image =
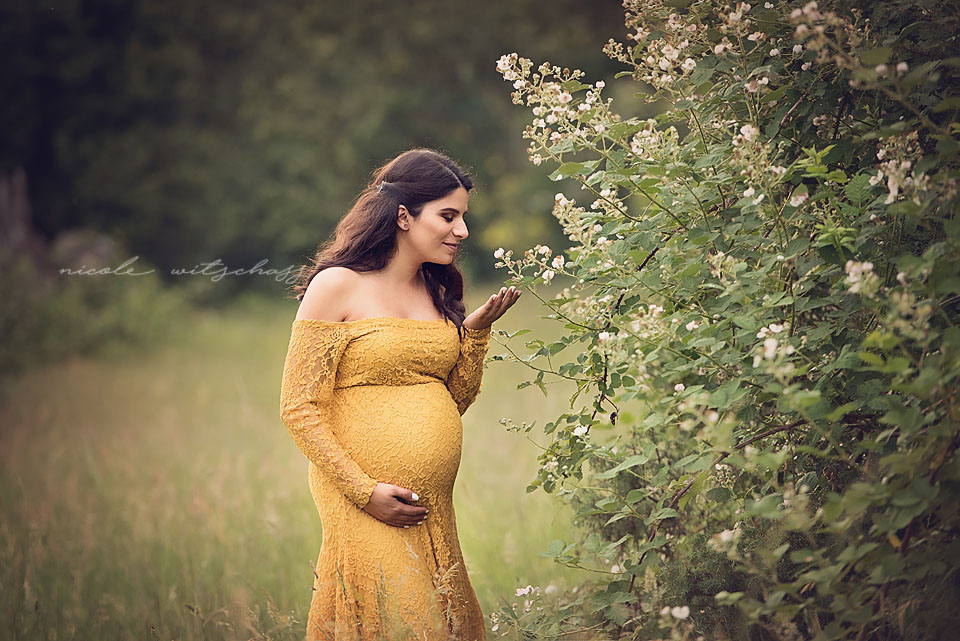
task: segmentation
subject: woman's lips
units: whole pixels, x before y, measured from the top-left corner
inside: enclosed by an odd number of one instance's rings
[[[457,250],[458,246],[457,244],[446,243],[442,243],[446,246],[450,248],[455,251]]]

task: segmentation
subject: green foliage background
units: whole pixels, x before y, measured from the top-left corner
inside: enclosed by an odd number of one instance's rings
[[[328,234],[375,167],[407,147],[436,146],[473,169],[480,188],[470,206],[475,224],[465,267],[471,277],[491,275],[490,252],[500,244],[524,243],[558,235],[542,205],[548,185],[526,162],[512,135],[520,121],[502,98],[502,79],[490,66],[502,49],[523,43],[540,57],[573,56],[597,75],[609,73],[613,66],[594,45],[600,37],[622,25],[618,3],[573,0],[496,3],[422,1],[278,2],[58,0],[40,5],[26,0],[12,0],[0,8],[0,44],[7,65],[0,83],[0,125],[5,132],[0,150],[0,171],[26,168],[36,223],[49,238],[64,229],[88,226],[117,237],[130,255],[137,254],[169,278],[169,270],[218,259],[232,267],[249,267],[268,257],[271,266],[299,265]],[[280,289],[270,278],[233,278],[202,291],[206,299],[221,300],[244,288]]]

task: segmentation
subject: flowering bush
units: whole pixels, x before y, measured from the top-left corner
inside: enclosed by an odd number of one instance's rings
[[[533,120],[524,132],[533,164],[553,166],[552,178],[577,180],[586,198],[558,192],[552,210],[573,245],[562,253],[540,244],[518,256],[499,248],[496,263],[540,300],[566,332],[555,341],[532,340],[521,357],[509,342],[527,331],[497,334],[512,356],[537,372],[530,382],[544,390],[553,377],[577,383],[570,410],[543,426],[551,439],[532,485],[574,504],[583,536],[550,544],[548,554],[560,563],[590,569],[591,582],[547,609],[531,593],[524,609],[507,606],[495,615],[498,634],[555,637],[582,629],[617,638],[885,639],[940,637],[960,596],[956,561],[960,547],[957,378],[960,373],[960,227],[958,211],[958,58],[950,58],[959,19],[935,1],[874,3],[869,10],[849,10],[847,3],[723,3],[712,0],[625,0],[626,42],[609,41],[604,51],[627,67],[619,76],[641,83],[637,99],[673,105],[654,119],[621,118],[599,82],[588,84],[583,73],[508,54],[496,66],[514,88],[513,102],[531,108]],[[554,298],[542,297],[537,288],[556,280],[568,285]]]

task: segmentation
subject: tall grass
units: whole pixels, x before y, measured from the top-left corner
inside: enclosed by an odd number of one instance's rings
[[[24,375],[14,383],[0,411],[0,629],[11,639],[302,639],[311,590],[312,568],[322,541],[322,527],[307,486],[307,465],[278,418],[279,382],[295,305],[247,299],[223,312],[184,312],[174,342],[108,360],[77,357]],[[459,533],[471,579],[485,613],[494,610],[501,599],[515,602],[514,589],[527,584],[565,588],[577,583],[579,575],[540,556],[551,538],[565,535],[570,515],[543,494],[523,491],[535,473],[537,446],[497,423],[504,416],[518,420],[557,415],[566,395],[553,393],[546,400],[536,388],[515,389],[525,375],[521,365],[499,362],[488,365],[480,397],[464,417],[464,454],[455,494]],[[500,329],[542,326],[534,301],[522,300],[495,326]],[[476,300],[485,298],[497,285],[474,288]],[[492,341],[490,354],[504,351]]]

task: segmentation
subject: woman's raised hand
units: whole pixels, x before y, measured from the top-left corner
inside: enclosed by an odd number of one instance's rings
[[[368,502],[364,507],[364,511],[389,525],[408,528],[414,525],[419,525],[424,521],[429,510],[420,506],[409,505],[403,501],[413,502],[419,500],[418,496],[410,490],[394,485],[381,482],[377,484]]]
[[[519,298],[521,292],[512,285],[510,288],[502,287],[499,292],[493,295],[481,306],[464,319],[463,326],[472,329],[483,329],[490,326],[493,322],[502,316]]]

